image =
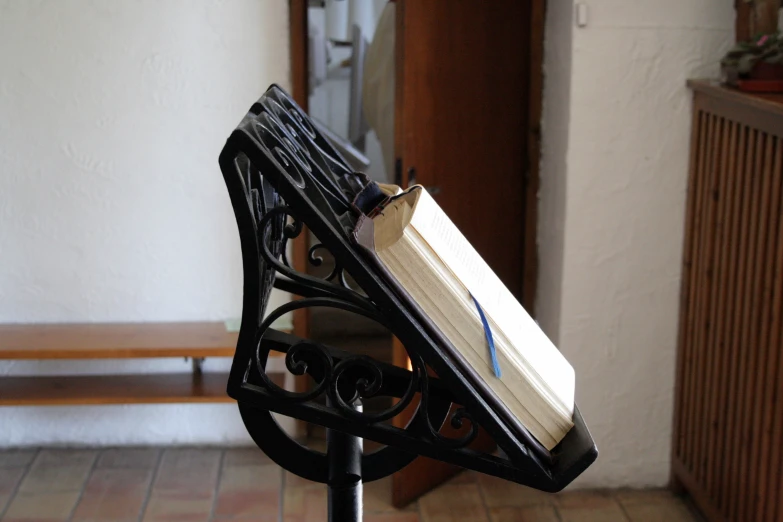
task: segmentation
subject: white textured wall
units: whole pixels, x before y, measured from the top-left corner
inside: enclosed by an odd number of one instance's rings
[[[287,0],[198,1],[176,0],[51,1],[13,0],[0,2],[0,322],[36,322],[220,320],[241,315],[241,260],[236,226],[217,162],[222,145],[249,106],[271,82],[289,84],[288,7]],[[171,406],[157,406],[0,409],[0,445],[35,443],[235,442],[248,440],[233,406]],[[73,364],[0,363],[0,374],[77,371],[82,367]],[[141,371],[186,369],[183,363],[159,361],[132,367]],[[129,371],[130,363],[88,365],[91,371]]]
[[[541,258],[540,321],[577,370],[577,400],[600,449],[599,461],[576,483],[582,486],[660,486],[668,481],[681,254],[689,145],[691,95],[685,86],[686,78],[717,75],[717,62],[733,36],[733,0],[589,0],[589,26],[580,29],[563,21],[573,7],[571,0],[550,0],[547,21],[544,146],[539,234]],[[571,75],[567,93],[560,81],[570,55]]]

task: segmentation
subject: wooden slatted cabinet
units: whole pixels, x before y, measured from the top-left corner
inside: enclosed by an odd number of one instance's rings
[[[673,446],[673,481],[689,493],[710,522],[783,522],[783,349],[783,219],[783,96],[748,95],[704,81],[690,82],[694,95],[692,146],[684,250]]]

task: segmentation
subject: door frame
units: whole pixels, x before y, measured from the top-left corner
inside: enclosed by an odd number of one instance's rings
[[[546,11],[546,0],[531,0],[530,72],[529,107],[527,127],[527,159],[528,163],[525,181],[525,221],[523,245],[524,254],[522,303],[532,318],[536,317],[536,301],[539,270],[538,235],[538,194],[540,187],[540,170],[542,143],[541,125],[543,102],[543,72]]]
[[[291,80],[291,94],[296,103],[306,112],[308,112],[308,21],[307,16],[308,0],[289,0],[289,37]],[[294,270],[301,273],[306,273],[309,244],[309,232],[305,227],[297,238],[293,238],[291,256]],[[293,335],[307,340],[310,336],[310,311],[307,307],[293,311]],[[294,376],[294,391],[302,393],[307,391],[308,382],[306,375]],[[296,436],[304,438],[307,434],[307,423],[296,418],[294,428]]]

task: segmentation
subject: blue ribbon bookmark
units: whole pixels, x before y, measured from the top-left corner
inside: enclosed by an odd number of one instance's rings
[[[490,326],[480,305],[474,296],[470,294],[475,304],[481,319],[485,333],[489,348],[492,363],[495,376],[499,379],[501,376],[501,372],[497,358],[495,345]]]

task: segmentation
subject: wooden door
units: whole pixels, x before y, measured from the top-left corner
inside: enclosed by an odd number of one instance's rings
[[[531,59],[541,47],[541,41],[532,43],[531,33],[541,37],[540,27],[533,27],[532,18],[541,24],[540,9],[544,2],[511,0],[397,0],[396,62],[395,145],[404,185],[418,183],[430,188],[436,200],[509,288],[532,311],[534,271],[524,269],[535,265],[535,259],[525,252],[533,252],[535,225],[528,216],[534,210],[526,207],[530,158],[528,148],[532,140],[537,148],[535,125],[531,125],[531,84],[540,86],[536,78],[531,78]],[[401,507],[457,472],[457,468],[427,459],[421,458],[393,477],[393,502]],[[403,347],[396,343],[395,360],[403,365],[406,358]],[[476,443],[491,449],[491,441],[485,437]],[[525,234],[526,226],[533,234]]]

